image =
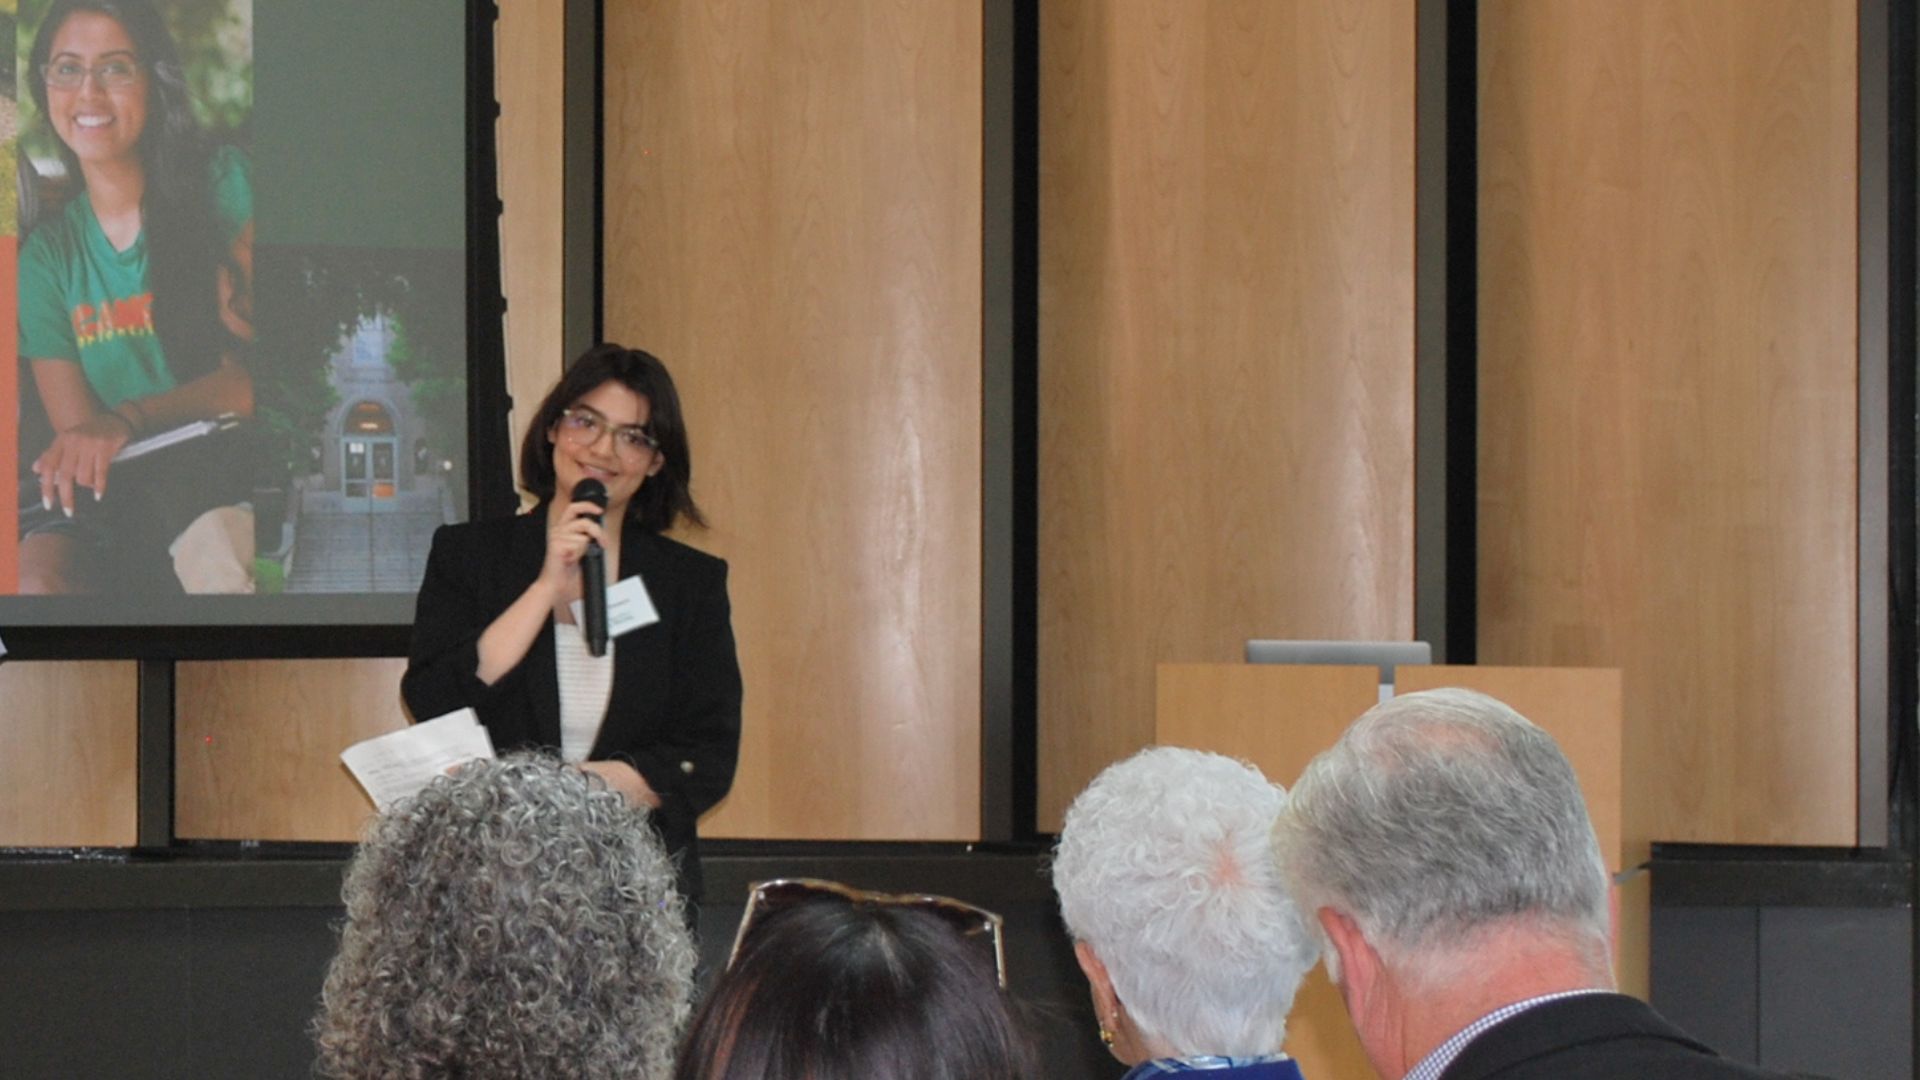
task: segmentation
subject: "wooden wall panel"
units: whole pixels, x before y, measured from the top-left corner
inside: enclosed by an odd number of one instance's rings
[[[1354,719],[1379,702],[1377,670],[1366,666],[1170,663],[1157,665],[1153,744],[1200,748],[1253,762],[1272,781],[1290,787],[1313,758],[1333,745]]]
[[[367,660],[237,661],[182,663],[176,667],[176,836],[192,839],[355,841],[374,808],[338,758],[340,751],[355,742],[405,726],[398,690],[404,659]]]
[[[1662,841],[1852,845],[1855,829],[1856,14],[1854,4],[1745,0],[1492,0],[1480,6],[1479,659],[1490,664],[1620,666],[1629,718],[1626,767],[1648,783],[1628,831]]]
[[[496,28],[496,80],[502,111],[497,126],[500,189],[504,209],[501,227],[502,285],[509,302],[505,328],[509,391],[515,404],[510,421],[512,445],[517,448],[529,419],[564,368],[564,316],[563,167],[565,30],[562,2],[546,0],[538,3],[502,3]]]
[[[1344,0],[1322,3],[1060,0],[1041,7],[1039,674],[1039,826],[1055,829],[1066,804],[1101,767],[1152,738],[1155,665],[1163,661],[1237,661],[1246,637],[1402,639],[1412,636],[1413,472],[1414,3],[1410,0]]]
[[[130,846],[137,841],[137,793],[136,666],[131,662],[12,662],[0,667],[0,846]]]
[[[401,724],[398,683],[403,661],[375,659],[182,664],[178,675],[176,833],[182,837],[295,840],[354,840],[371,805],[337,760],[341,748]],[[561,252],[562,4],[545,2],[502,4],[496,36],[497,82],[502,114],[498,127],[501,193],[505,207],[501,223],[503,285],[508,299],[507,360],[510,391],[516,400],[514,437],[562,369]]]
[[[836,0],[797,4],[709,0],[609,5],[606,12],[605,312],[609,337],[658,352],[676,374],[693,436],[695,492],[715,528],[681,537],[730,559],[734,619],[747,691],[741,769],[733,794],[702,827],[707,836],[966,839],[978,836],[981,429],[981,12],[977,2]]]

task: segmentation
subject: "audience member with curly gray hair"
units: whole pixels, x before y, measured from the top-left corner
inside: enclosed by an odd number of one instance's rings
[[[1116,1058],[1132,1067],[1128,1080],[1202,1068],[1217,1077],[1299,1078],[1298,1066],[1281,1052],[1288,1014],[1301,979],[1317,958],[1318,939],[1285,893],[1271,862],[1270,832],[1285,803],[1285,792],[1250,765],[1216,754],[1180,748],[1150,748],[1104,770],[1067,811],[1053,863],[1053,880],[1080,965],[1087,976],[1102,1035]]]
[[[1328,965],[1373,1068],[1386,1080],[1542,1080],[1615,1076],[1749,1080],[1776,1076],[1726,1061],[1666,1022],[1643,1002],[1611,991],[1609,877],[1574,771],[1551,736],[1498,700],[1469,690],[1447,689],[1402,695],[1369,710],[1303,772],[1274,834],[1276,860],[1302,907],[1314,913],[1326,934]]]
[[[673,884],[674,870],[644,815],[599,781],[547,757],[529,754],[470,764],[378,817],[355,857],[343,887],[347,913],[340,948],[328,973],[316,1027],[321,1075],[346,1078],[422,1078],[667,1077],[686,1013],[696,955]]]

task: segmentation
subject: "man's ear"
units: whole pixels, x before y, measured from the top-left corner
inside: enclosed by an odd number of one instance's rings
[[[1096,1008],[1097,1017],[1103,1025],[1118,1013],[1119,1006],[1117,995],[1113,989],[1110,976],[1103,962],[1085,941],[1076,941],[1074,948],[1076,960],[1088,981]]]
[[[1332,945],[1334,966],[1329,966],[1329,975],[1352,1010],[1355,994],[1364,995],[1372,988],[1380,973],[1379,956],[1350,915],[1330,907],[1321,907],[1316,914],[1327,939]]]

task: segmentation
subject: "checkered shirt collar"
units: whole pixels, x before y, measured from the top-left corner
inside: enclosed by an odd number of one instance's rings
[[[1597,989],[1582,989],[1554,993],[1527,999],[1504,1006],[1487,1014],[1460,1031],[1437,1047],[1405,1074],[1404,1080],[1437,1080],[1472,1040],[1492,1027],[1540,1005],[1565,998],[1605,992]]]

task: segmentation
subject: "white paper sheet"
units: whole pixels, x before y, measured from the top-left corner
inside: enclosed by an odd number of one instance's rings
[[[340,753],[341,759],[381,812],[403,798],[410,796],[453,767],[472,760],[496,757],[489,735],[472,709],[464,709],[355,744]]]

